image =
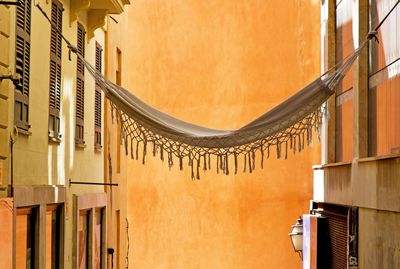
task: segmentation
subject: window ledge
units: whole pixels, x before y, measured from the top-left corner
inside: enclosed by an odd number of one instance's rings
[[[26,136],[31,136],[32,134],[32,132],[28,130],[23,129],[19,127],[15,126],[14,131],[18,136],[20,134]]]
[[[353,164],[351,160],[348,161],[337,162],[335,163],[330,163],[319,166],[318,169],[328,168],[330,167],[345,166]]]
[[[76,149],[77,148],[83,149],[87,147],[88,146],[84,143],[86,142],[75,142]]]
[[[96,150],[94,151],[98,153],[102,152],[102,145],[95,145],[94,150]]]
[[[400,153],[396,153],[394,154],[384,155],[380,156],[368,157],[358,159],[357,161],[361,163],[364,162],[368,162],[381,160],[390,159],[400,158]]]
[[[354,159],[354,161],[359,163],[372,162],[381,160],[392,159],[400,158],[400,153],[396,153],[394,154],[390,154],[386,155],[369,157],[365,157],[357,159]],[[352,163],[352,161],[342,161],[344,162],[330,163],[323,165],[316,165],[312,167],[314,171],[315,170],[320,170],[325,168],[342,166],[351,165]]]
[[[49,136],[49,142],[55,143],[56,144],[60,144],[62,140],[61,139],[61,138]]]

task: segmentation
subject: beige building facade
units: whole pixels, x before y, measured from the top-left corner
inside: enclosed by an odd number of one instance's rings
[[[89,1],[67,0],[37,1],[25,0],[19,5],[0,5],[0,76],[10,76],[14,79],[14,84],[8,77],[0,80],[0,187],[1,195],[0,222],[5,229],[0,246],[0,254],[6,258],[0,261],[0,268],[79,268],[110,268],[111,255],[107,254],[107,211],[109,207],[104,187],[105,180],[104,169],[105,144],[104,135],[104,97],[93,79],[85,72],[82,64],[75,55],[70,53],[60,33],[73,44],[98,71],[104,73],[105,19],[107,15],[121,13],[128,1]],[[53,24],[53,29],[35,4],[40,5]]]

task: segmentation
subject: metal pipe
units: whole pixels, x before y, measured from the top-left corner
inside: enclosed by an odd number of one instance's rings
[[[15,141],[11,135],[10,140],[10,176],[10,190],[8,191],[9,195],[7,196],[12,197],[13,197],[14,193],[14,155],[13,148]]]
[[[109,183],[93,182],[89,182],[77,181],[73,181],[69,180],[69,186],[73,185],[71,184],[89,185],[93,185],[110,186],[118,186],[118,183]]]
[[[18,0],[16,2],[12,1],[0,1],[0,5],[11,5],[20,6],[20,1]]]

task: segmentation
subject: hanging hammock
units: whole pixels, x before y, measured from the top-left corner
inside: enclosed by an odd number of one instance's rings
[[[132,158],[141,159],[144,164],[146,157],[149,152],[154,156],[158,155],[162,160],[166,159],[170,168],[174,165],[174,161],[178,161],[180,169],[183,169],[183,163],[185,159],[192,170],[192,178],[200,179],[200,169],[207,170],[211,169],[211,156],[216,156],[216,171],[229,175],[230,161],[234,161],[234,173],[238,173],[239,157],[243,160],[243,172],[255,170],[256,156],[257,151],[261,156],[260,166],[263,167],[264,158],[269,156],[272,148],[274,148],[279,159],[283,154],[287,159],[289,149],[294,152],[303,150],[305,145],[311,144],[313,132],[319,133],[324,112],[323,105],[331,95],[335,93],[336,89],[346,73],[364,48],[372,38],[376,38],[377,30],[399,2],[393,8],[375,29],[376,30],[369,33],[367,39],[341,64],[336,66],[320,77],[277,106],[241,128],[236,130],[223,130],[211,129],[189,123],[170,116],[146,104],[130,92],[107,79],[92,66],[62,34],[55,28],[68,45],[69,50],[77,55],[111,102],[112,116],[117,117],[121,124],[121,137],[124,143],[126,155],[130,154]],[[54,27],[46,13],[37,5],[39,9],[50,23]]]
[[[115,114],[121,124],[121,135],[124,142],[126,154],[130,154],[132,158],[139,159],[140,151],[143,164],[149,151],[155,156],[159,155],[162,160],[167,159],[170,167],[174,165],[174,160],[178,160],[180,169],[183,169],[183,162],[186,158],[192,171],[192,178],[200,179],[200,168],[204,170],[211,169],[211,155],[216,156],[216,170],[229,175],[229,160],[232,159],[234,163],[234,174],[238,171],[239,155],[243,161],[243,172],[255,170],[256,152],[260,152],[261,158],[260,165],[263,166],[264,156],[269,157],[271,148],[275,149],[278,159],[283,155],[287,158],[289,149],[294,152],[303,150],[305,145],[311,144],[313,131],[319,133],[323,115],[322,105],[335,91],[345,74],[359,55],[363,47],[369,42],[365,41],[340,67],[331,70],[302,89],[282,103],[241,128],[236,130],[221,130],[211,129],[185,122],[164,113],[148,105],[125,89],[104,78],[96,69],[81,56],[77,54],[111,103],[113,118]]]

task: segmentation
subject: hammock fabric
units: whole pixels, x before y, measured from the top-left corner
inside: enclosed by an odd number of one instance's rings
[[[275,148],[278,159],[283,155],[287,158],[289,149],[294,152],[303,150],[305,145],[311,144],[313,131],[319,133],[324,113],[323,105],[331,95],[335,93],[337,87],[362,50],[372,38],[376,38],[376,31],[372,31],[364,42],[340,65],[336,66],[282,103],[241,128],[237,130],[221,130],[211,129],[185,122],[164,113],[146,104],[130,92],[107,79],[92,66],[62,34],[51,21],[41,7],[37,5],[39,9],[53,27],[68,45],[69,51],[75,53],[81,60],[89,72],[111,102],[112,115],[117,117],[121,124],[121,137],[125,146],[125,153],[133,158],[139,159],[139,151],[143,152],[141,157],[143,164],[149,151],[155,156],[159,155],[162,160],[167,159],[169,167],[174,166],[174,160],[178,160],[180,169],[183,169],[183,163],[185,159],[191,168],[193,178],[200,179],[200,169],[207,170],[211,169],[211,156],[216,156],[216,171],[229,175],[229,163],[233,158],[234,164],[234,173],[238,173],[239,157],[242,158],[244,172],[251,172],[255,169],[256,153],[261,153],[261,167],[263,167],[264,156],[269,157],[271,148]],[[379,29],[385,18],[375,30]]]

